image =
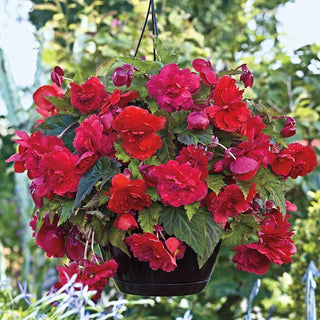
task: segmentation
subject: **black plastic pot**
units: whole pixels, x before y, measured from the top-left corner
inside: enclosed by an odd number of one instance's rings
[[[140,261],[132,256],[131,258],[117,248],[112,248],[112,253],[115,259],[119,264],[118,271],[114,279],[120,291],[128,294],[148,296],[179,296],[195,294],[203,291],[209,280],[220,250],[221,242],[219,242],[211,256],[202,268],[199,270],[196,253],[189,247],[188,247],[183,258],[177,261],[177,268],[171,272],[167,272],[160,270],[155,271],[150,268],[148,263]]]

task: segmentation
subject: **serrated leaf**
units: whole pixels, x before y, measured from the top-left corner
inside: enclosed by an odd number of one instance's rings
[[[244,195],[245,199],[249,193],[250,190],[252,185],[252,181],[250,180],[248,181],[237,181],[237,184],[241,190]]]
[[[207,145],[212,143],[212,131],[210,127],[206,128],[208,129],[202,131],[190,130],[186,129],[180,133],[177,137],[178,141],[184,144],[189,145],[195,145],[200,144]]]
[[[156,224],[157,226],[160,215],[162,208],[158,203],[153,203],[151,207],[149,208],[145,208],[139,212],[138,217],[139,226],[142,228],[143,232],[148,232],[153,233],[154,229]]]
[[[106,231],[101,220],[94,215],[92,217],[91,215],[90,226],[91,228],[92,226],[94,233],[94,237],[97,242],[102,246],[106,246],[108,242],[108,239],[106,235]],[[96,214],[98,214],[97,212]]]
[[[170,235],[173,235],[182,241],[186,242],[197,254],[198,258],[199,268],[201,268],[211,255],[222,236],[223,230],[220,224],[215,223],[210,212],[202,208],[189,222],[189,220],[184,209],[180,207],[178,208],[171,207],[164,210],[163,211],[160,218],[160,222],[163,226],[165,231]]]
[[[259,226],[254,217],[255,216],[242,214],[238,216],[238,219],[236,219],[231,223],[230,228],[232,229],[228,229],[222,238],[223,240],[223,244],[227,246],[233,247],[241,244],[245,244],[249,242],[248,241],[251,235],[255,234]]]
[[[219,174],[215,174],[213,175],[211,174],[207,176],[206,181],[208,188],[213,191],[217,194],[218,194],[220,190],[225,184],[224,180],[224,176]]]
[[[161,163],[161,161],[156,157],[151,157],[147,158],[145,161],[144,159],[144,164],[147,165],[160,165]]]
[[[125,151],[122,147],[121,144],[121,142],[117,141],[114,144],[114,146],[116,153],[115,155],[118,160],[125,162],[129,162],[131,159],[131,158]]]
[[[70,101],[62,99],[58,97],[52,96],[46,96],[45,98],[49,101],[50,101],[53,106],[59,109],[60,115],[62,110],[66,112],[71,113],[74,111],[74,108],[71,106]]]
[[[157,193],[157,189],[155,188],[148,188],[146,192],[146,194],[150,195],[152,201],[159,201],[161,199],[159,194]]]
[[[41,131],[45,135],[53,135],[58,136],[64,131],[65,131],[62,137],[62,139],[67,148],[72,152],[74,149],[73,145],[73,141],[75,136],[75,129],[79,126],[78,119],[70,115],[62,114],[60,115],[52,116],[45,119],[45,121],[38,126],[37,125],[37,130]],[[69,127],[67,131],[64,130]]]
[[[99,197],[98,207],[99,205],[99,207],[103,205],[107,204],[108,200],[109,202],[110,196],[105,194],[106,193],[101,193]]]
[[[130,257],[130,254],[123,240],[124,240],[126,236],[126,232],[122,230],[115,228],[110,228],[110,230],[108,230],[108,239],[112,246],[119,248],[119,249],[125,253]]]
[[[75,214],[71,215],[70,219],[68,220],[73,224],[79,226],[84,226],[86,224],[87,220],[87,216],[85,212],[83,211],[76,211]]]
[[[177,111],[170,114],[169,123],[169,127],[171,132],[175,134],[177,134],[181,133],[186,130],[187,130],[187,118],[190,113],[191,112],[183,110],[181,111]]]
[[[79,182],[78,189],[75,201],[73,207],[73,209],[78,207],[88,194],[89,195],[97,181],[102,180],[103,184],[110,180],[115,174],[119,172],[120,164],[115,159],[111,159],[107,157],[103,157],[98,159],[94,165],[83,175]]]
[[[195,214],[196,214],[198,209],[199,209],[200,203],[201,202],[194,202],[194,203],[187,205],[184,206],[189,220],[190,221]]]
[[[60,217],[59,216],[58,226],[62,224],[67,221],[70,217],[73,211],[73,200],[65,200],[64,199],[63,204]]]
[[[117,59],[117,57],[114,57],[108,61],[103,63],[97,67],[96,72],[95,71],[94,76],[98,77],[102,77],[107,75],[114,65]]]
[[[286,141],[285,140],[282,135],[278,132],[274,130],[273,126],[271,124],[267,124],[265,128],[262,131],[263,134],[266,134],[273,138],[278,144],[283,146],[286,147],[287,145]]]
[[[163,65],[166,65],[170,63],[177,63],[179,59],[179,57],[177,53],[173,50],[164,46],[162,41],[157,37],[155,37],[154,40],[154,46],[157,54],[157,58],[160,60]]]
[[[80,84],[78,85],[82,84],[83,80],[82,75],[79,68],[78,70],[77,68],[73,81],[75,84]]]
[[[159,105],[157,103],[153,98],[152,100],[150,99],[146,100],[148,101],[148,107],[150,111],[152,114],[156,113],[159,109]]]
[[[138,159],[134,159],[129,163],[128,168],[131,170],[132,174],[132,178],[135,179],[141,179],[142,177],[142,176],[139,171],[139,161]]]
[[[275,175],[269,168],[267,171],[266,169],[266,183],[265,187],[268,191],[270,194],[270,198],[284,215],[286,214],[286,202],[284,194],[285,194],[284,183],[283,177]]]
[[[160,62],[156,61],[149,61],[143,60],[139,58],[129,57],[119,57],[118,59],[123,62],[129,64],[133,65],[136,69],[138,69],[140,73],[152,73],[156,72],[162,68],[162,64]]]
[[[163,136],[162,137],[162,145],[160,149],[158,149],[156,154],[159,158],[162,163],[166,163],[167,162],[175,157],[175,150],[176,148],[174,142],[175,137],[173,134],[169,133],[167,135]]]
[[[207,100],[211,92],[211,87],[203,84],[202,85],[199,92],[195,95],[193,96],[193,100]],[[203,108],[205,108],[205,105],[203,105]],[[202,103],[204,103],[203,101]]]

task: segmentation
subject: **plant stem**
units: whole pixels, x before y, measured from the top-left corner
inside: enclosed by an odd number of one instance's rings
[[[72,123],[61,132],[58,136],[59,138],[63,138],[61,137],[72,127],[78,123],[77,121],[76,121]]]

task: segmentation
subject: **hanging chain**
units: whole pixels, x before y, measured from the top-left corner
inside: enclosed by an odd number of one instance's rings
[[[134,57],[136,57],[142,40],[149,17],[150,11],[152,12],[152,30],[153,36],[159,37],[158,36],[158,31],[156,15],[155,9],[154,0],[150,0],[147,12],[145,19],[140,36],[138,42],[137,46],[135,50]],[[154,62],[156,59],[156,52],[154,46],[153,48]]]

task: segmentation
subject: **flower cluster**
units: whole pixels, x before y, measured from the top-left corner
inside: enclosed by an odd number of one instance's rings
[[[17,132],[18,152],[6,161],[13,162],[16,173],[26,171],[31,181],[30,189],[37,211],[31,222],[37,245],[45,251],[48,257],[68,257],[69,265],[58,267],[61,287],[72,273],[77,274],[77,280],[97,292],[95,299],[117,270],[117,261],[104,259],[112,246],[146,263],[154,270],[173,271],[184,255],[188,245],[197,253],[200,269],[209,258],[221,238],[224,244],[236,251],[233,260],[240,270],[262,274],[268,270],[270,263],[281,264],[290,262],[295,250],[287,212],[296,209],[294,205],[285,200],[285,180],[307,175],[317,164],[316,154],[311,147],[297,143],[287,144],[285,138],[295,135],[295,120],[245,98],[244,89],[253,85],[253,75],[246,65],[219,74],[208,60],[196,59],[192,64],[194,71],[188,68],[182,69],[175,63],[164,64],[139,59],[123,57],[101,69],[86,81],[76,80],[68,85],[61,68],[56,67],[52,74],[53,83],[39,88],[33,96],[37,110],[42,117],[30,135],[21,131]],[[275,130],[280,126],[281,132]]]

